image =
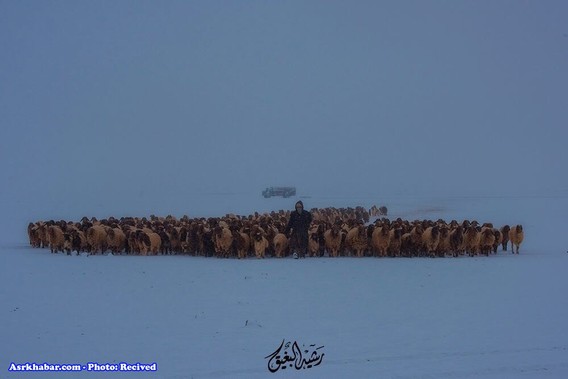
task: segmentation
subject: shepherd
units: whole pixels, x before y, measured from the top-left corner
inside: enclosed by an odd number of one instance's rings
[[[291,212],[289,221],[285,231],[285,234],[290,237],[290,247],[293,252],[293,256],[296,260],[299,257],[305,258],[308,248],[308,232],[312,219],[311,213],[305,210],[302,201],[298,201],[295,205],[295,211]]]

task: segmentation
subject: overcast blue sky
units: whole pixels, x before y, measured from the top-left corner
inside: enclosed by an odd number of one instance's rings
[[[296,185],[302,194],[376,194],[524,192],[568,190],[566,145],[568,125],[568,1],[4,1],[0,3],[0,159],[3,204],[31,207],[36,203],[74,201],[89,210],[104,198],[127,204],[137,195],[174,197],[189,193],[259,192],[268,185]]]

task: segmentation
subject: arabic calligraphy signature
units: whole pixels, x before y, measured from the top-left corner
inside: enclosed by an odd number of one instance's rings
[[[311,351],[307,349],[301,350],[297,341],[287,343],[284,339],[276,350],[264,359],[269,359],[268,364],[268,368],[270,372],[274,373],[281,369],[284,369],[293,367],[297,370],[315,367],[321,363],[325,354],[317,352],[325,346],[322,346],[315,348],[315,344],[310,345]],[[306,353],[306,357],[302,355]]]
[[[282,342],[275,352],[265,357],[265,359],[271,358],[268,362],[268,367],[269,371],[273,373],[277,372],[280,368],[282,363],[280,353],[281,350],[284,345],[285,340],[282,340]],[[285,360],[284,363],[286,362]]]

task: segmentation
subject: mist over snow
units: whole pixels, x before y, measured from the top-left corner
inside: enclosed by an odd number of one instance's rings
[[[296,185],[302,195],[340,195],[441,194],[446,195],[567,193],[565,142],[567,138],[568,38],[564,21],[568,7],[562,2],[441,3],[437,2],[284,2],[172,2],[164,5],[145,2],[95,3],[52,2],[43,4],[23,1],[0,4],[0,43],[5,53],[0,65],[1,148],[2,204],[23,220],[36,219],[45,203],[64,214],[92,215],[103,205],[111,212],[143,209],[144,203],[162,201],[156,210],[197,206],[187,198],[200,193],[257,193],[269,185]]]
[[[566,251],[568,104],[568,3],[561,1],[442,2],[438,1],[285,1],[169,1],[72,2],[1,1],[0,6],[0,175],[1,321],[10,328],[0,332],[0,378],[11,361],[153,360],[161,365],[167,378],[268,375],[263,360],[285,337],[326,345],[329,360],[305,373],[313,377],[381,373],[386,377],[427,375],[453,377],[565,377],[567,302],[559,288],[565,288]],[[197,259],[125,257],[72,258],[27,248],[26,226],[30,221],[156,215],[217,216],[290,209],[301,198],[307,207],[387,205],[391,217],[464,219],[524,225],[527,237],[522,255],[434,263],[429,261],[329,260],[239,262]],[[299,290],[297,306],[270,295],[295,282],[302,287],[330,288],[303,325],[286,314],[312,305],[310,291]],[[198,319],[201,311],[209,314],[176,337],[172,333],[188,324],[183,320],[132,303],[146,297],[167,311]],[[188,338],[199,339],[204,350],[225,357],[224,363],[189,363],[183,351],[208,359],[198,348],[184,345]],[[297,198],[261,198],[263,188],[281,185],[297,186]],[[233,312],[258,325],[255,335],[241,334],[227,317]],[[143,314],[146,321],[128,322],[106,317],[103,304],[109,296],[119,318]],[[460,289],[450,283],[479,277],[486,283],[464,285],[473,302],[461,302]],[[116,321],[115,336],[78,340],[80,333],[93,334]],[[65,296],[88,309],[60,315]],[[458,351],[466,369],[443,365],[450,351]],[[419,292],[420,284],[448,294],[448,302]],[[367,303],[375,304],[362,321],[343,307],[352,298],[352,309],[363,312]],[[487,357],[481,353],[499,350],[505,364],[494,357],[478,371],[472,369]],[[435,320],[454,308],[454,300],[460,304],[450,326]],[[433,313],[413,319],[415,301]],[[453,331],[473,322],[473,329],[452,340]],[[529,310],[511,329],[503,318],[512,318]],[[243,337],[245,353],[229,356]],[[171,355],[157,345],[170,338]],[[394,350],[376,342],[386,334]],[[424,361],[423,351],[431,347],[434,361]],[[167,300],[189,297],[179,308]],[[94,299],[91,307],[82,302],[81,292]],[[365,291],[361,288],[379,288],[377,297]],[[197,293],[187,280],[203,284]],[[421,329],[434,320],[432,334]],[[437,276],[439,281],[427,284],[428,275]],[[527,361],[522,373],[513,367]],[[54,334],[62,340],[52,349]],[[486,324],[500,318],[494,329]],[[464,346],[464,338],[478,339]],[[392,365],[382,365],[387,354]],[[359,342],[370,334],[374,341]]]

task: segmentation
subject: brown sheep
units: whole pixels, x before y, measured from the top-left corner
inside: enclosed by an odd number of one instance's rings
[[[117,227],[113,228],[107,228],[107,248],[113,253],[121,253],[125,250],[126,244],[126,237],[124,232],[120,228]]]
[[[309,256],[314,257],[318,256],[320,252],[320,248],[319,237],[317,231],[311,231],[309,232],[308,243],[308,252]]]
[[[524,234],[522,225],[517,225],[513,227],[512,227],[509,232],[509,240],[511,241],[511,245],[512,253],[515,253],[515,246],[516,248],[516,254],[519,254],[519,250],[520,246],[524,239]]]
[[[310,230],[314,234],[313,238],[313,242],[311,242],[311,248],[313,251],[314,256],[324,256],[325,250],[325,237],[324,237],[326,229],[326,224],[322,222],[314,223],[314,227]],[[310,241],[308,247],[310,250]]]
[[[260,231],[256,231],[258,232],[254,234],[253,239],[253,247],[255,254],[258,259],[265,258],[265,255],[267,250],[269,246],[269,242],[268,241]]]
[[[71,255],[71,253],[73,250],[72,240],[72,236],[71,233],[64,233],[64,240],[63,251],[67,253],[67,255]]]
[[[467,253],[471,256],[477,255],[479,251],[480,234],[475,226],[471,225],[465,230],[464,237],[464,246]]]
[[[196,252],[200,255],[206,256],[212,251],[214,251],[214,244],[212,240],[212,230],[203,223],[201,221],[196,227]]]
[[[263,228],[262,228],[257,224],[253,224],[250,230],[250,236],[252,248],[257,258],[264,258],[269,247],[269,242],[266,237],[266,234]]]
[[[440,227],[440,238],[438,246],[437,251],[439,257],[443,257],[451,251],[450,234],[450,229],[445,225],[444,225]]]
[[[401,251],[406,257],[410,257],[418,254],[422,248],[422,235],[424,231],[422,224],[417,224],[409,232],[402,235],[401,242]]]
[[[402,233],[404,234],[401,236],[401,255],[405,257],[411,257],[412,255],[413,248],[412,247],[412,236],[410,232],[406,233]]]
[[[175,254],[182,252],[181,239],[182,234],[184,230],[180,227],[171,227],[166,230],[166,233],[168,236],[169,241],[170,245],[170,251]],[[186,234],[183,234],[184,237],[186,237]]]
[[[218,218],[190,218],[186,215],[179,220],[172,216],[158,217],[153,215],[148,218],[129,217],[117,219],[113,217],[106,219],[84,218],[79,222],[48,220],[28,224],[28,236],[31,246],[51,246],[54,252],[61,250],[60,244],[54,244],[50,236],[55,229],[63,232],[64,251],[87,251],[94,254],[105,251],[149,254],[177,252],[210,256],[215,253],[227,256],[236,252],[239,257],[245,257],[255,250],[251,242],[256,241],[257,249],[261,240],[265,246],[264,255],[281,256],[287,254],[279,240],[283,242],[285,237],[277,236],[284,230],[291,211],[274,212],[244,216],[228,215]],[[410,221],[399,219],[391,221],[383,217],[367,227],[363,226],[371,213],[380,216],[378,207],[374,207],[368,212],[362,207],[349,208],[335,208],[313,209],[314,221],[309,231],[308,248],[312,256],[316,255],[323,256],[327,250],[329,256],[343,255],[347,249],[353,255],[362,256],[368,253],[380,256],[408,256],[430,254],[444,256],[452,251],[456,256],[468,249],[469,255],[486,254],[492,239],[491,249],[494,253],[500,244],[507,246],[510,228],[504,226],[505,233],[492,227],[493,223],[485,223],[480,227],[478,222],[465,220],[460,224],[454,220],[447,224],[442,218],[437,221],[427,220]],[[223,231],[228,229],[232,235],[232,242],[221,246]],[[439,232],[437,247],[433,248],[436,243],[436,227]],[[520,246],[513,244],[513,251],[517,252]],[[489,236],[485,229],[490,229],[494,237]],[[466,233],[470,238],[464,241]],[[477,238],[479,243],[473,243]]]
[[[250,238],[249,234],[244,232],[237,231],[233,233],[235,249],[237,253],[237,256],[239,259],[246,258],[251,245]]]
[[[342,238],[341,229],[339,225],[335,224],[331,228],[324,232],[325,247],[328,252],[329,256],[334,257],[338,257],[339,253],[341,249]]]
[[[139,230],[133,227],[125,227],[123,231],[124,231],[126,239],[126,249],[125,249],[127,254],[140,254],[141,249],[137,238],[137,231]]]
[[[153,255],[157,255],[161,248],[161,238],[158,233],[153,232],[149,234],[150,240],[151,242],[149,252]]]
[[[164,230],[166,229],[160,228],[157,233],[160,237],[161,242],[160,247],[160,254],[165,255],[171,254],[173,253],[171,240],[170,238],[170,234]]]
[[[372,205],[368,212],[371,217],[376,217],[380,215],[380,213],[378,207],[376,205]]]
[[[495,237],[495,240],[493,246],[493,253],[496,254],[497,252],[498,246],[502,244],[503,236],[501,232],[498,229],[494,228],[492,230]]]
[[[199,232],[200,226],[195,221],[190,223],[190,224],[187,228],[187,234],[182,242],[182,248],[184,253],[188,253],[194,255],[199,251],[200,241]]]
[[[41,245],[41,241],[39,237],[39,226],[36,222],[36,224],[30,222],[27,229],[30,245],[34,248],[39,248]]]
[[[59,251],[64,251],[64,234],[61,228],[55,225],[48,226],[48,241],[51,253],[56,253]]]
[[[95,225],[87,229],[86,234],[87,242],[90,248],[90,254],[96,254],[99,252],[104,253],[107,249],[107,232],[104,226],[99,225]]]
[[[281,258],[287,255],[289,246],[289,242],[288,239],[285,234],[281,233],[277,233],[273,240],[273,243],[276,257]]]
[[[358,257],[363,257],[365,252],[368,247],[368,243],[366,229],[363,224],[350,229],[347,234],[345,243],[347,248],[354,254]]]
[[[149,233],[139,229],[136,233],[136,237],[140,251],[140,255],[147,255],[150,253],[153,255],[157,255],[160,250],[161,246],[161,238],[158,233],[152,232]]]
[[[479,246],[479,251],[489,257],[489,253],[493,250],[493,248],[495,241],[495,235],[491,227],[483,227],[480,233]]]
[[[503,251],[507,251],[507,247],[509,240],[509,233],[511,229],[509,225],[504,225],[500,230],[500,231],[502,235],[502,249]]]
[[[397,257],[401,255],[402,237],[403,233],[401,228],[394,228],[396,229],[391,229],[389,233],[389,244],[388,251],[390,255],[390,256]]]
[[[458,257],[458,255],[463,254],[465,250],[464,241],[464,234],[463,229],[461,225],[457,225],[454,229],[450,231],[450,250],[453,254],[453,257]]]
[[[388,248],[390,243],[390,229],[386,226],[379,226],[374,229],[371,235],[371,245],[375,256],[382,257],[386,257]]]
[[[440,240],[440,234],[438,225],[437,226],[429,227],[425,229],[422,235],[422,244],[424,251],[430,255],[431,257],[435,257]]]
[[[38,237],[40,241],[40,246],[41,248],[45,248],[49,246],[47,230],[48,226],[46,223],[42,222],[40,224],[39,222],[38,233]]]
[[[233,244],[233,235],[229,228],[220,224],[220,225],[215,228],[213,233],[215,250],[216,254],[220,257],[229,257],[231,253],[231,248]]]
[[[81,251],[88,251],[88,246],[85,234],[81,231],[74,230],[68,233],[64,233],[64,240],[65,238],[64,247],[64,251],[70,256],[72,251],[76,251],[79,256]]]

